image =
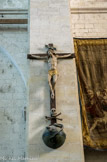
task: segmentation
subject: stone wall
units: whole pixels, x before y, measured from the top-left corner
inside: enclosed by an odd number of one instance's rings
[[[28,88],[27,81],[28,76],[27,78],[28,73],[27,62],[28,44],[28,40],[27,25],[9,24],[0,24],[0,133],[0,162],[6,161],[7,162],[14,162],[12,161],[20,162],[24,161],[24,159],[27,155],[27,118],[27,102],[28,104],[27,97]],[[14,14],[15,9],[17,9],[17,13],[18,13],[18,9],[27,9],[28,7],[28,1],[26,0],[0,0],[0,16],[3,10],[3,18],[2,15],[0,19],[24,18],[23,17],[23,15],[18,15],[21,13],[15,15]],[[12,10],[13,12],[12,14],[8,11]]]
[[[72,25],[71,29],[73,36],[73,37],[88,38],[107,38],[107,1],[105,0],[71,0],[71,19]],[[107,156],[107,152],[96,151],[87,149],[85,149],[85,161],[88,162],[106,162]]]
[[[107,1],[102,0],[96,1],[98,0],[91,0],[87,1],[81,0],[76,1],[72,0],[71,3],[71,15],[72,29],[73,37],[90,38],[95,38],[95,37],[99,38],[103,37],[107,37],[107,5]]]
[[[98,8],[96,7],[103,8],[101,7],[106,8],[107,6],[107,1],[105,0],[70,0],[70,4],[72,9],[73,7],[76,8],[88,8],[92,7],[93,8]]]
[[[57,112],[62,112],[62,116],[63,120],[64,130],[67,134],[67,138],[63,146],[55,150],[48,147],[44,144],[42,139],[42,135],[45,129],[50,123],[45,121],[45,116],[50,114],[50,95],[48,81],[48,69],[47,60],[43,61],[37,60],[30,60],[30,66],[29,64],[30,72],[30,80],[29,84],[30,88],[29,97],[30,101],[29,108],[29,157],[36,159],[33,161],[44,162],[71,162],[69,161],[76,162],[83,162],[84,160],[82,140],[81,132],[81,128],[80,113],[78,96],[77,83],[76,73],[75,60],[58,60],[58,67],[59,75],[56,87],[56,94]],[[30,54],[41,54],[46,52],[45,44],[53,43],[56,47],[58,53],[69,53],[73,52],[73,48],[72,39],[70,28],[70,9],[69,5],[68,0],[46,0],[48,1],[40,0],[31,0],[30,7],[30,29],[29,27],[30,33]]]
[[[36,156],[35,161],[42,161],[47,161],[47,159],[57,161],[65,161],[80,162],[80,159],[83,159],[83,155],[80,120],[78,99],[77,84],[74,59],[70,61],[68,60],[64,61],[59,60],[58,63],[58,68],[60,75],[56,86],[57,88],[57,104],[58,112],[62,111],[63,122],[67,136],[67,141],[59,150],[53,150],[46,147],[41,140],[41,136],[45,127],[50,124],[45,122],[44,117],[45,115],[49,115],[49,88],[47,80],[47,74],[48,70],[47,63],[42,61],[30,61],[30,118],[30,126],[29,145],[30,143],[29,152],[30,157]],[[27,152],[26,139],[27,134],[26,119],[27,94],[27,90],[25,84],[27,83],[28,71],[26,55],[28,52],[28,44],[27,25],[11,25],[0,25],[0,103],[0,131],[1,129],[0,138],[0,161],[12,162],[13,161],[22,162],[24,157],[27,157],[26,152]],[[53,0],[44,2],[44,0],[39,0],[39,3],[32,0],[31,5],[32,3],[31,19],[30,26],[32,31],[30,34],[30,53],[42,53],[46,52],[44,45],[48,43],[53,43],[57,46],[58,52],[73,52],[73,46],[71,36],[69,23],[70,19],[69,14],[68,5],[65,0]],[[71,0],[71,20],[72,24],[71,29],[73,37],[82,37],[86,38],[91,37],[107,37],[107,8],[107,4],[106,0]],[[28,0],[0,0],[0,9],[28,9]],[[94,162],[98,161],[105,162],[107,154],[94,151],[89,151],[85,150],[86,162]],[[67,72],[71,71],[70,76]],[[12,161],[11,157],[15,158]]]
[[[27,150],[26,143],[27,143],[26,138],[26,122],[27,100],[27,76],[28,72],[27,65],[27,58],[26,54],[28,53],[28,43],[27,26],[25,25],[11,25],[7,24],[9,25],[0,25],[0,133],[0,161],[13,162],[13,161],[22,162],[23,159],[26,155],[26,148]]]
[[[82,13],[78,14],[71,14],[72,29],[73,37],[88,38],[106,38],[107,36],[107,13],[105,14],[104,12],[103,14],[97,13],[87,14],[89,13],[85,14],[81,14]]]

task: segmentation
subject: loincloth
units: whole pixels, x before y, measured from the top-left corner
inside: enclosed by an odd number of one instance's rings
[[[58,75],[58,71],[56,69],[52,69],[48,71],[48,74],[52,76],[54,75]]]

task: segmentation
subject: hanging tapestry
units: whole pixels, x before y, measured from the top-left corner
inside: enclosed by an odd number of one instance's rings
[[[80,94],[80,98],[82,110],[82,123],[83,137],[84,145],[87,146],[91,147],[95,149],[107,149],[107,39],[78,39],[74,38],[74,44],[76,59],[76,63],[78,75]]]

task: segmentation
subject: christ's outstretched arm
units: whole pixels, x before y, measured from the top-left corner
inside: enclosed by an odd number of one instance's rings
[[[47,58],[47,56],[40,55],[42,56],[38,55],[40,56],[36,55],[31,54],[30,56],[32,56],[30,57],[37,59],[35,58],[40,59],[40,58],[43,59]]]
[[[57,55],[56,53],[56,57],[59,58],[66,58],[72,56],[71,52],[70,54],[60,55],[61,54]]]

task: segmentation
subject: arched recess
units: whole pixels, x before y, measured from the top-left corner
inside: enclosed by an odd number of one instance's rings
[[[0,157],[4,157],[8,162],[9,159],[7,158],[12,157],[13,157],[17,159],[19,157],[25,157],[26,151],[26,119],[27,95],[26,82],[24,78],[23,74],[20,69],[16,62],[11,56],[4,48],[0,47],[0,126],[0,146],[2,146],[2,148],[0,152]]]

